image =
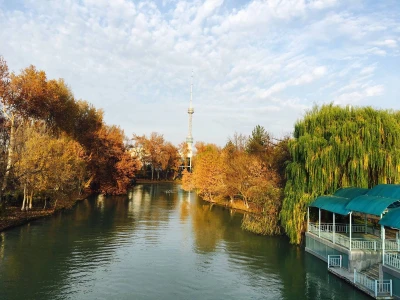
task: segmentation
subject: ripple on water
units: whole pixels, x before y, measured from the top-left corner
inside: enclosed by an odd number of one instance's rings
[[[6,259],[0,260],[0,298],[9,300],[20,299],[77,299],[81,300],[92,299],[151,299],[202,299],[325,299],[365,299],[350,288],[333,280],[327,285],[327,273],[324,263],[321,269],[308,267],[304,262],[303,251],[289,252],[290,246],[282,239],[270,239],[245,233],[240,228],[240,218],[230,216],[229,212],[216,207],[204,210],[196,201],[197,196],[192,192],[190,202],[183,202],[187,194],[169,185],[137,186],[129,199],[117,198],[109,199],[104,197],[101,204],[89,200],[78,204],[72,213],[41,221],[35,226],[6,231],[0,254]],[[164,189],[174,189],[175,193],[165,196]]]

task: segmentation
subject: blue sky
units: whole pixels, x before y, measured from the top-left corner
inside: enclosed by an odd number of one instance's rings
[[[368,106],[400,110],[400,2],[396,0],[375,1],[349,0],[308,0],[226,1],[222,0],[188,1],[160,0],[155,1],[101,0],[0,0],[0,55],[4,56],[11,70],[18,71],[32,64],[46,71],[49,78],[64,78],[71,87],[76,98],[86,100],[105,111],[105,122],[122,127],[127,136],[157,132],[163,134],[166,139],[176,144],[185,140],[188,126],[187,108],[189,104],[191,71],[194,70],[193,101],[195,111],[193,118],[193,136],[195,141],[213,142],[222,145],[236,132],[248,135],[257,124],[262,125],[277,138],[291,133],[295,122],[313,105],[333,102],[341,105]]]

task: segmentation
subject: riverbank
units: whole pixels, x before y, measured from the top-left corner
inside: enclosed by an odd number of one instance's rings
[[[233,209],[239,210],[244,212],[257,214],[261,212],[261,209],[252,203],[249,203],[249,207],[246,206],[242,200],[238,199],[234,200],[233,202],[229,200],[224,200],[226,199],[214,202],[208,201],[208,202],[221,206],[228,208]]]
[[[180,184],[181,182],[182,181],[178,179],[174,180],[160,180],[142,179],[137,179],[135,184],[150,184],[167,183],[171,183]]]
[[[249,203],[249,207],[246,206],[243,201],[239,199],[235,199],[233,202],[229,200],[224,199],[215,201],[210,201],[203,199],[204,201],[220,206],[237,210],[244,212],[259,214],[262,210],[253,203]],[[181,180],[177,179],[178,180],[159,180],[141,179],[137,179],[136,184],[153,184],[166,183],[181,184]]]
[[[89,194],[82,195],[78,195],[74,197],[70,197],[73,199],[65,199],[57,200],[55,208],[44,209],[35,207],[28,211],[21,211],[21,207],[10,206],[12,207],[6,207],[5,211],[0,215],[0,232],[9,229],[26,224],[30,222],[38,219],[47,217],[51,216],[57,212],[67,209],[71,209],[77,202],[82,200],[86,198]]]

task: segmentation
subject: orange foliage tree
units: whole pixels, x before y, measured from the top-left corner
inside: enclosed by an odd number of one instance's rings
[[[242,201],[244,206],[258,212],[245,218],[242,225],[246,229],[263,234],[277,234],[281,232],[279,221],[279,214],[282,204],[283,170],[286,159],[288,159],[287,142],[283,141],[276,144],[271,142],[271,137],[262,126],[256,126],[249,138],[237,133],[228,142],[222,150],[214,145],[200,142],[196,143],[197,154],[194,158],[193,173],[183,172],[182,187],[186,190],[195,189],[204,200],[213,201],[228,199],[232,204],[236,201]]]
[[[46,146],[54,145],[58,150],[56,141],[62,145],[66,151],[70,142],[66,143],[65,138],[72,139],[79,143],[79,151],[74,153],[76,159],[84,160],[87,167],[74,176],[80,177],[78,182],[86,181],[86,187],[93,187],[93,191],[116,194],[125,193],[136,168],[135,162],[128,153],[123,141],[124,139],[123,132],[115,126],[108,126],[104,124],[102,111],[95,108],[86,101],[77,101],[69,88],[62,79],[56,80],[48,80],[45,72],[31,66],[23,70],[18,74],[10,73],[4,59],[0,55],[0,98],[2,110],[1,119],[4,130],[2,136],[2,160],[0,164],[1,170],[1,192],[5,191],[7,187],[15,188],[9,184],[19,180],[27,182],[27,174],[38,174],[37,165],[33,164],[32,155],[37,154],[39,150],[28,153],[26,148],[34,144],[34,140],[24,140],[24,134],[29,132],[30,125],[40,126],[44,130],[36,142],[44,141],[45,137],[49,140]],[[53,165],[53,171],[62,177],[67,170],[61,165],[56,165],[64,160],[62,154],[58,158],[54,156],[45,163]],[[46,147],[40,146],[41,151],[46,151]]]

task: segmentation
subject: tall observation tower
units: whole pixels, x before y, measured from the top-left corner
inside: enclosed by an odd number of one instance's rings
[[[192,165],[192,153],[193,155],[192,148],[193,144],[192,129],[192,116],[194,112],[194,109],[192,103],[192,97],[193,77],[193,73],[192,71],[191,81],[190,100],[189,109],[188,107],[189,123],[189,128],[188,135],[186,139],[187,144],[188,148],[189,167],[189,171],[191,171]]]

